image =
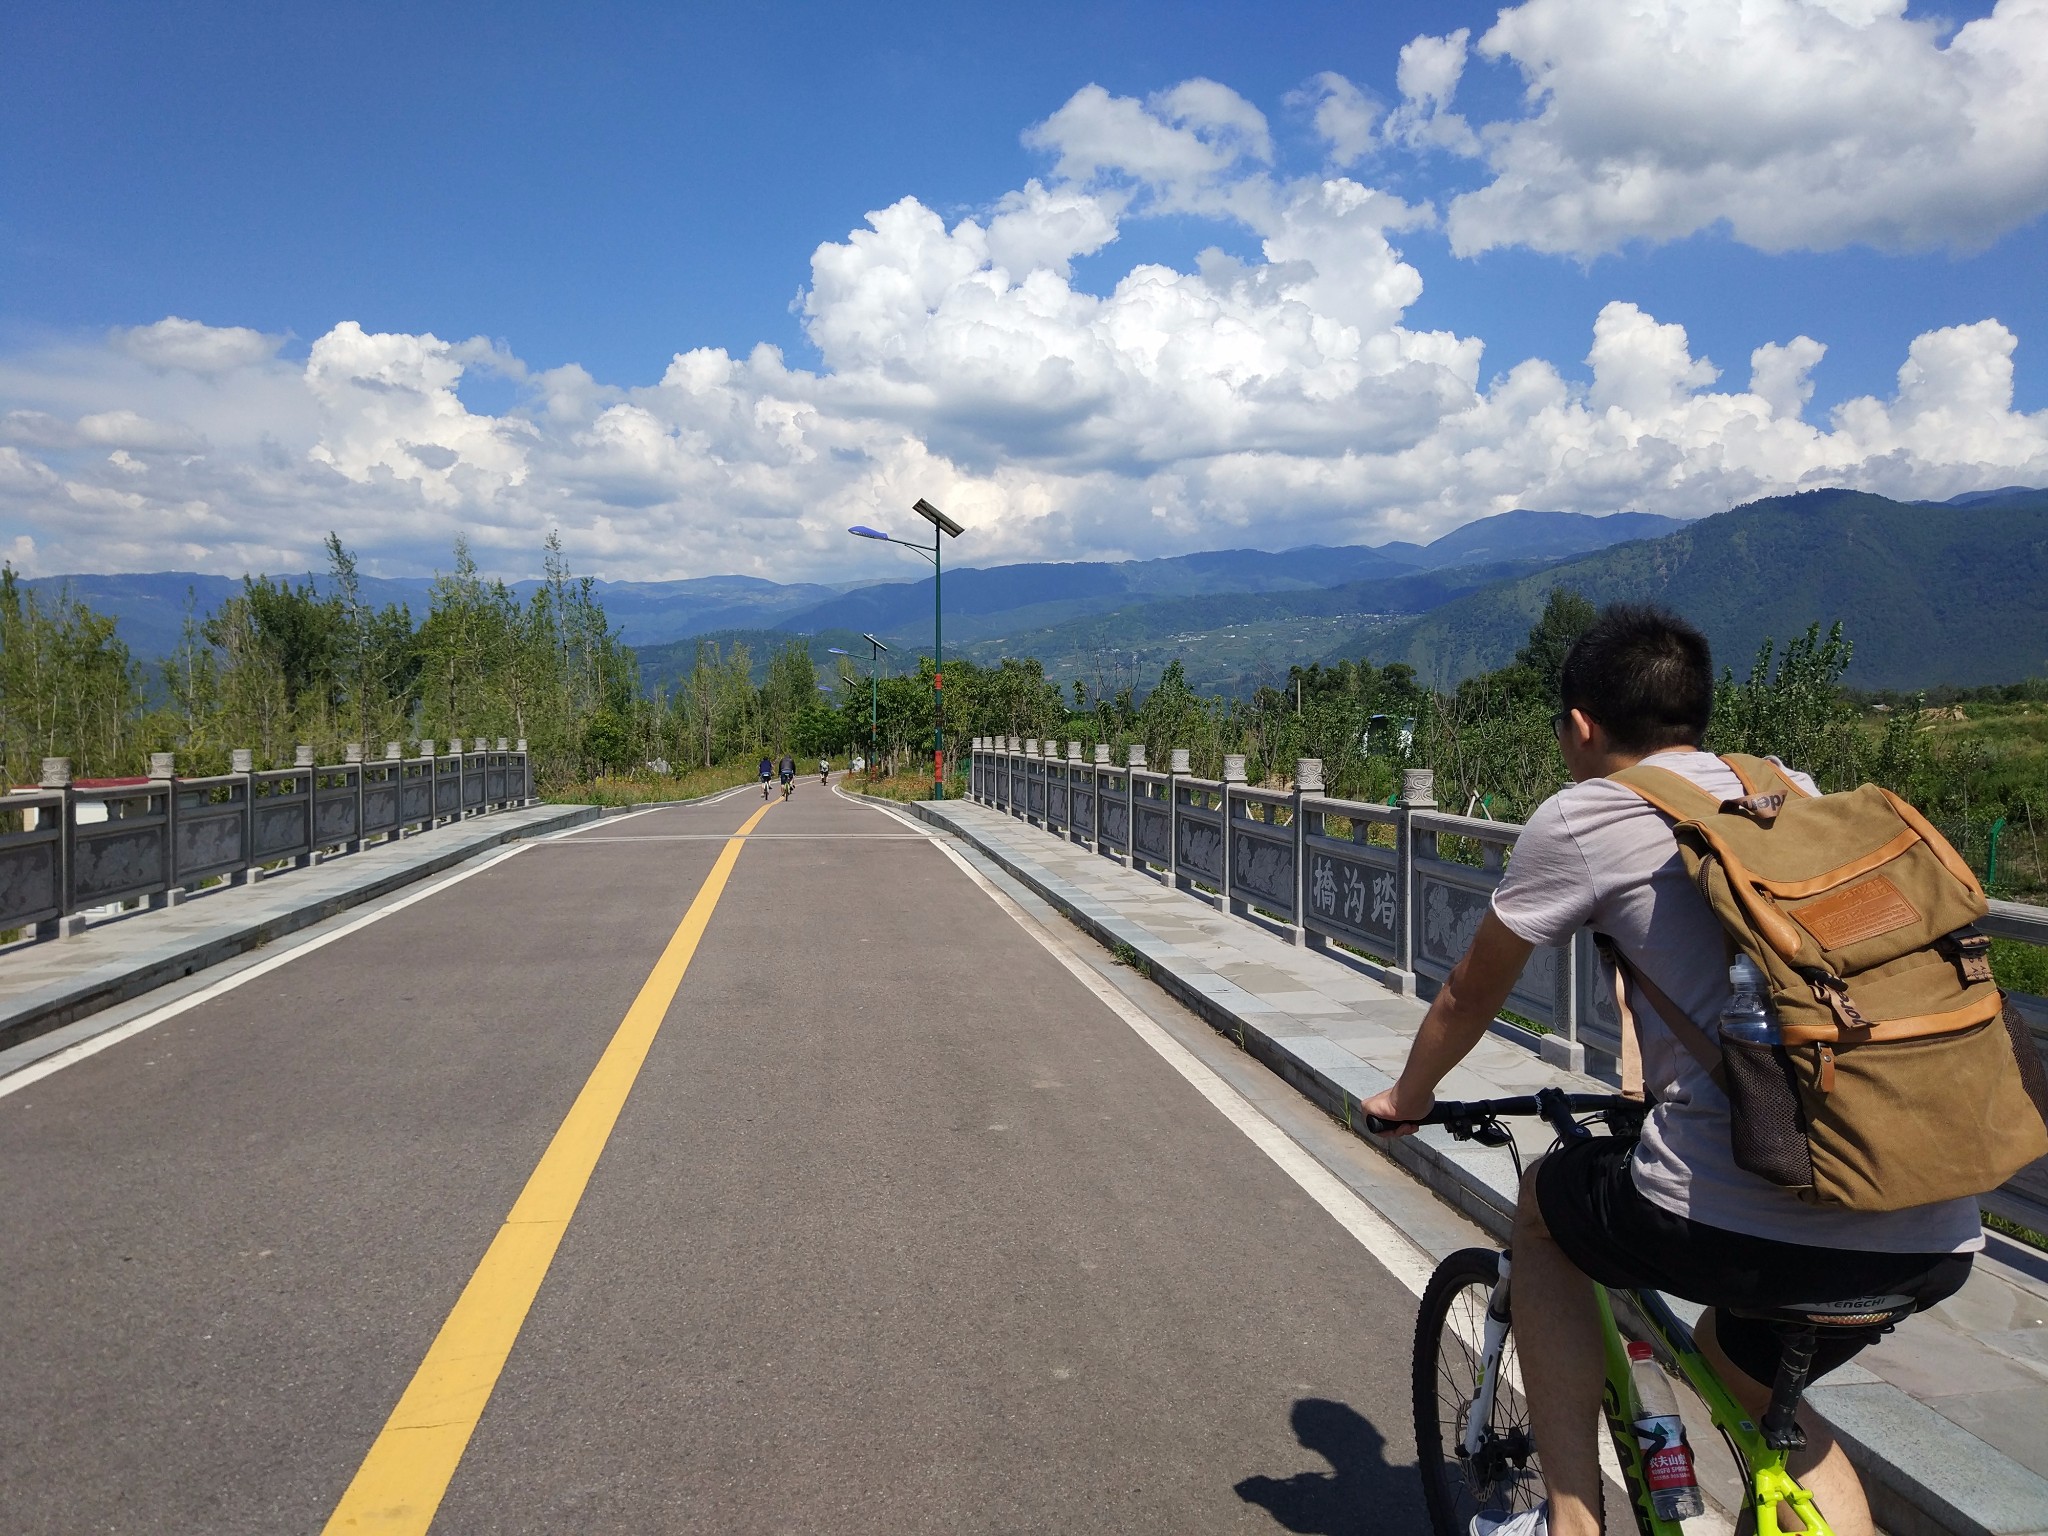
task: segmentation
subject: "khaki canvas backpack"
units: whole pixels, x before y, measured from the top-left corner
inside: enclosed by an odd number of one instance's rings
[[[1859,1211],[1892,1210],[1988,1192],[2048,1151],[2048,1079],[2027,1028],[1992,980],[1988,939],[1973,926],[1989,906],[1974,873],[1916,808],[1878,785],[1818,796],[1805,792],[1768,759],[1727,755],[1746,794],[1725,803],[1675,772],[1638,764],[1612,776],[1672,820],[1684,863],[1737,949],[1762,970],[1784,1042],[1776,1046],[1724,1041],[1676,1008],[1655,982],[1603,942],[1618,970],[1726,1090],[1732,1109],[1736,1163],[1817,1205]],[[1625,989],[1618,988],[1626,1034],[1633,1028]]]

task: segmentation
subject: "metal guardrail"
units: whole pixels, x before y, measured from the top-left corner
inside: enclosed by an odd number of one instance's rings
[[[39,940],[80,933],[93,915],[139,900],[154,908],[175,905],[210,881],[241,886],[262,872],[310,865],[318,854],[355,851],[372,839],[391,840],[449,821],[533,803],[531,765],[524,739],[515,746],[501,738],[495,743],[420,743],[421,756],[406,758],[398,742],[387,743],[383,760],[366,760],[360,746],[349,746],[344,763],[318,766],[311,747],[298,747],[292,768],[254,772],[252,753],[237,749],[229,774],[188,778],[176,775],[174,754],[152,754],[149,776],[131,780],[74,782],[68,759],[44,759],[41,786],[0,796],[0,930],[28,930]]]

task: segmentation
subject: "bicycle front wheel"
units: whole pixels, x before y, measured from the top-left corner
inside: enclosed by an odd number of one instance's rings
[[[1499,1253],[1489,1249],[1468,1249],[1452,1254],[1436,1269],[1420,1301],[1413,1364],[1413,1385],[1416,1449],[1427,1505],[1438,1536],[1469,1536],[1476,1514],[1506,1517],[1540,1503],[1544,1490],[1517,1367],[1512,1331],[1505,1338],[1488,1415],[1473,1452],[1466,1449],[1466,1428],[1481,1393],[1486,1312],[1498,1275]]]

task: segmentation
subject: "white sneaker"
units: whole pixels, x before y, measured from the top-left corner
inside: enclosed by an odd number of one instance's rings
[[[1471,1523],[1471,1536],[1547,1536],[1547,1500],[1514,1516],[1501,1516],[1486,1512],[1476,1515]]]

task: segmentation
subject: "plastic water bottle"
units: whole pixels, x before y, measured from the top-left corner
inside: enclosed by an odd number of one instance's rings
[[[1641,1341],[1627,1344],[1636,1401],[1633,1428],[1643,1461],[1644,1475],[1658,1516],[1665,1520],[1684,1520],[1701,1514],[1705,1508],[1672,1384],[1656,1362],[1652,1346]]]
[[[1774,1045],[1782,1042],[1781,1030],[1769,1006],[1764,976],[1748,955],[1739,955],[1727,972],[1733,993],[1718,1019],[1721,1038],[1744,1043]]]

